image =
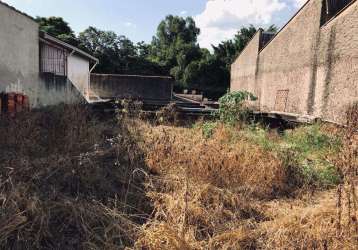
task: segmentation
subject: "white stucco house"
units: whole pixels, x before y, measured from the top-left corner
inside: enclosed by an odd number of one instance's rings
[[[29,97],[30,107],[38,107],[63,103],[72,103],[80,101],[89,101],[94,98],[91,94],[89,85],[91,72],[98,63],[98,59],[75,47],[49,35],[40,31],[38,23],[33,18],[10,6],[0,0],[0,93],[13,92],[20,92]]]

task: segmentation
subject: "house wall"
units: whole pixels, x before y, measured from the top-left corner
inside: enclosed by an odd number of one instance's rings
[[[133,76],[129,75],[111,75],[95,74],[91,74],[91,90],[97,94],[100,97],[104,99],[129,98],[139,98],[145,100],[149,100],[153,99],[166,101],[171,100],[172,96],[173,86],[173,79],[169,77]]]
[[[70,55],[68,58],[68,77],[69,79],[72,83],[81,93],[85,95],[89,88],[90,70],[89,66],[90,67],[88,59],[85,59],[77,55]]]
[[[357,2],[353,3],[341,14],[324,26],[320,28],[320,21],[322,5],[322,0],[311,0],[303,8],[276,36],[259,54],[255,49],[244,51],[237,59],[232,67],[232,80],[231,84],[232,90],[247,90],[256,93],[259,98],[259,106],[262,111],[276,111],[301,114],[302,115],[314,115],[331,121],[343,122],[344,118],[343,111],[348,104],[358,100],[357,68],[358,44],[357,38],[358,28],[358,17]],[[253,48],[258,46],[258,39],[253,39],[249,45]],[[287,100],[282,96],[282,92],[287,94]],[[277,105],[284,101],[286,105]],[[248,70],[256,67],[256,71]]]
[[[82,95],[66,76],[60,76],[52,74],[48,74],[44,73],[45,74],[41,74],[40,81],[38,85],[37,94],[37,101],[35,107],[40,107],[57,105],[62,103],[67,104],[71,104],[80,103],[85,101]]]
[[[29,97],[30,106],[34,108],[62,103],[73,103],[83,101],[83,99],[77,90],[65,76],[57,76],[50,74],[40,74],[40,48],[39,29],[38,25],[33,19],[0,2],[0,92],[12,92],[21,93]],[[89,70],[87,67],[87,74]]]
[[[24,92],[28,95],[35,96],[37,87],[39,67],[39,38],[38,34],[39,30],[38,24],[30,18],[14,10],[10,7],[0,3],[0,92],[17,90],[18,91]]]

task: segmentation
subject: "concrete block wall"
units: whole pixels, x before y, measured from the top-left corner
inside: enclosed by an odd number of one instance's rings
[[[338,122],[344,122],[344,109],[351,103],[358,100],[358,77],[357,73],[358,69],[357,59],[358,55],[358,6],[357,1],[328,23],[321,27],[321,20],[322,0],[310,0],[297,14],[273,39],[265,48],[260,51],[251,48],[258,48],[259,40],[253,39],[245,50],[239,56],[232,66],[231,75],[231,90],[247,90],[253,92],[259,97],[258,105],[261,111],[275,111],[291,113],[302,115],[311,115]],[[279,94],[283,92],[287,93],[286,103],[282,109],[277,106]],[[253,68],[257,68],[254,73]]]
[[[138,98],[144,100],[158,100],[167,101],[171,100],[172,96],[174,80],[170,77],[150,76],[122,75],[93,74],[91,74],[90,90],[103,99]]]

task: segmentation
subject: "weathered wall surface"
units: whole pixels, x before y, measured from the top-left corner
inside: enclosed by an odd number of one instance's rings
[[[233,64],[231,68],[231,90],[235,91],[243,89],[249,91],[259,97],[261,93],[259,83],[256,78],[257,78],[259,58],[258,56],[259,52],[259,45],[260,39],[262,32],[261,28],[255,35],[250,42],[237,59]]]
[[[36,102],[34,107],[42,107],[56,105],[63,103],[68,104],[80,103],[85,101],[85,100],[81,93],[67,77],[63,76],[56,76],[52,74],[41,74],[40,79],[36,93]]]
[[[313,68],[319,35],[321,0],[309,2],[283,30],[261,51],[259,56],[260,60],[258,81],[262,87],[261,100],[261,109],[267,111],[277,111],[302,114],[308,114],[307,104],[309,97],[309,90],[314,81],[313,77],[315,73]],[[287,99],[279,96],[280,91],[287,91]],[[279,103],[287,101],[285,106]]]
[[[343,122],[343,111],[348,104],[358,100],[357,68],[358,44],[357,38],[358,28],[358,22],[357,1],[347,8],[344,12],[324,26],[320,28],[320,21],[322,5],[322,0],[311,0],[304,7],[276,36],[263,50],[258,53],[254,50],[248,50],[240,55],[232,67],[232,90],[247,90],[255,93],[259,98],[259,103],[261,111],[275,111],[293,113],[304,115],[313,115],[329,120]],[[258,46],[258,41],[253,39],[248,46],[254,47]],[[248,70],[257,67],[255,72]]]
[[[68,57],[68,77],[69,79],[82,94],[83,94],[87,93],[89,86],[90,73],[89,72],[89,63],[88,59],[84,59],[81,57],[76,55],[72,55]]]
[[[91,74],[91,80],[90,89],[94,92],[100,97],[104,99],[125,98],[137,98],[145,100],[161,100],[166,101],[172,98],[173,83],[173,79],[169,77],[145,76],[117,75]]]
[[[74,83],[81,88],[85,88],[89,81],[89,64],[82,59],[76,56],[70,57],[69,64],[70,69],[69,78],[56,76],[53,74],[40,74],[40,51],[39,28],[37,23],[30,17],[1,2],[0,5],[0,92],[13,92],[25,94],[29,97],[29,102],[31,107],[39,107],[64,103],[71,103],[82,102],[83,98],[78,91],[73,85]]]
[[[348,105],[358,100],[358,1],[348,8],[335,18],[321,28],[317,64],[317,83],[315,92],[314,113],[315,115],[323,117],[328,120],[340,121]]]
[[[10,91],[14,89],[22,89],[28,95],[34,96],[36,93],[38,79],[39,65],[39,39],[38,34],[39,30],[38,25],[34,20],[21,14],[7,6],[0,3],[0,91]]]

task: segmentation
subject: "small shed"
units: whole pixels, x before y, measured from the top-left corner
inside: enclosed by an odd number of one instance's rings
[[[40,74],[48,86],[52,84],[55,85],[60,85],[64,82],[68,82],[76,88],[86,100],[89,100],[90,80],[91,72],[99,62],[98,59],[70,44],[64,42],[43,32],[40,32]]]

